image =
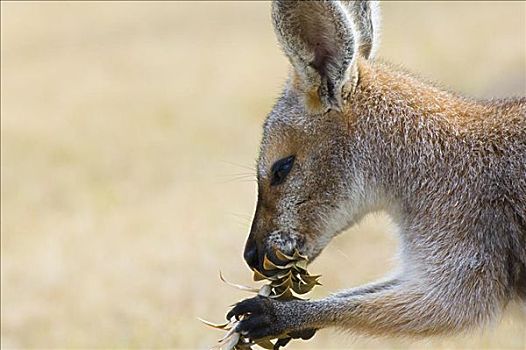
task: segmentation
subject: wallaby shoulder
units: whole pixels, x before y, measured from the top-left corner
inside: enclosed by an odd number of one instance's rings
[[[401,68],[386,62],[359,59],[358,63],[360,80],[357,85],[359,94],[354,96],[364,102],[360,107],[368,104],[372,107],[379,106],[378,100],[383,100],[386,104],[382,107],[403,108],[404,115],[413,114],[425,117],[440,117],[458,127],[473,128],[479,124],[499,126],[504,129],[515,123],[524,123],[526,119],[526,97],[517,97],[487,100],[478,100],[449,91],[435,84],[419,77]],[[358,101],[352,100],[355,105]]]

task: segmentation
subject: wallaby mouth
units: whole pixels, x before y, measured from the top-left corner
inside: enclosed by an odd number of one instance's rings
[[[246,262],[250,269],[259,271],[264,274],[267,269],[265,267],[265,262],[267,262],[267,268],[269,263],[277,265],[281,264],[286,256],[292,257],[298,254],[306,258],[307,256],[304,251],[305,245],[305,238],[295,231],[274,230],[260,238],[252,230],[247,239],[243,255]]]
[[[269,249],[265,248],[261,249],[257,247],[255,241],[249,239],[246,244],[244,254],[244,258],[247,264],[251,270],[260,272],[262,274],[266,274],[265,270],[265,266],[271,266],[268,264],[279,264],[280,262],[273,249]]]
[[[260,266],[259,262],[260,260],[257,247],[255,240],[250,237],[249,237],[246,242],[243,256],[248,266],[252,269],[256,269]]]
[[[273,273],[279,272],[281,266],[283,265],[284,261],[301,259],[307,261],[307,257],[299,253],[298,249],[294,249],[290,252],[283,252],[279,247],[267,246],[259,248],[255,241],[255,240],[249,238],[246,243],[244,253],[244,258],[250,269],[259,273],[265,276],[272,276]]]

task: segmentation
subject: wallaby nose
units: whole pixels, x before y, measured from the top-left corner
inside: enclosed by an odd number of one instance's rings
[[[244,253],[244,258],[248,265],[252,268],[258,268],[258,255],[257,246],[255,240],[251,238],[249,238],[246,243]]]

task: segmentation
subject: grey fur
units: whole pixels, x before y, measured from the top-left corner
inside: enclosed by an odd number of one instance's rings
[[[380,27],[380,7],[378,1],[340,1],[346,8],[356,28],[355,33],[359,34],[359,53],[365,58],[374,58],[379,43]]]
[[[369,334],[414,335],[422,336],[462,331],[494,320],[511,300],[526,302],[526,98],[491,101],[474,101],[441,90],[386,65],[367,61],[367,50],[363,51],[364,58],[347,55],[328,77],[341,83],[341,68],[349,64],[359,80],[347,80],[340,91],[341,108],[314,113],[305,103],[304,90],[289,82],[266,121],[258,166],[258,203],[249,240],[255,243],[261,256],[278,248],[287,252],[297,248],[313,260],[333,237],[372,211],[386,210],[399,225],[401,267],[389,277],[370,285],[342,292],[320,300],[284,302],[261,298],[246,300],[244,306],[252,309],[252,321],[242,321],[240,327],[247,335],[264,336],[313,328],[336,327]],[[290,24],[294,3],[280,1],[273,6],[273,17],[278,37],[296,70],[305,68],[311,57],[307,47],[290,43]],[[269,186],[270,168],[275,161],[292,154],[296,156],[295,164],[285,183],[275,187]],[[344,46],[339,52],[347,52],[357,41],[343,38],[353,33],[349,27],[338,25],[338,39],[327,41]],[[334,2],[323,2],[327,16],[318,20],[340,20],[342,7]],[[353,25],[359,37],[378,38],[366,25]],[[315,76],[301,71],[308,84],[317,84]],[[358,4],[347,4],[347,8],[362,7]]]

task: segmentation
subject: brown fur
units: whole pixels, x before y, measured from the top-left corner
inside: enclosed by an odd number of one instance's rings
[[[290,252],[296,249],[314,259],[335,235],[358,221],[368,212],[384,209],[399,226],[401,245],[399,269],[383,280],[314,301],[279,302],[263,298],[248,299],[234,307],[235,313],[251,312],[250,318],[240,323],[239,330],[253,338],[332,326],[369,334],[424,336],[462,331],[492,321],[512,299],[526,302],[526,98],[491,101],[477,101],[448,92],[417,79],[405,72],[361,56],[377,44],[371,34],[379,32],[373,15],[379,13],[368,3],[319,2],[311,8],[306,2],[296,8],[293,2],[278,1],[272,6],[278,37],[294,68],[293,77],[266,120],[258,167],[258,202],[245,253],[247,263],[260,270],[264,254],[272,258],[274,249]],[[298,10],[304,18],[325,22],[316,40],[328,33],[340,35],[323,43],[334,55],[319,60],[317,46],[296,32],[304,24],[291,20]],[[271,186],[275,161],[295,155],[294,165],[284,182]],[[334,65],[311,71],[310,59]],[[358,26],[351,26],[352,21],[370,21]],[[309,11],[321,11],[324,15],[309,16]],[[352,32],[356,37],[346,38]]]

